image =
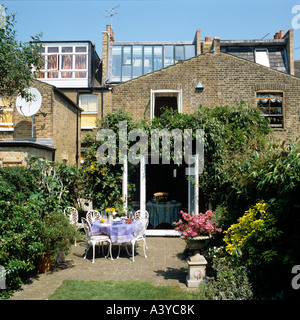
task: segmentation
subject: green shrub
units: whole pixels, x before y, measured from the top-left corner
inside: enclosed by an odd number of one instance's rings
[[[74,188],[78,173],[77,169],[64,164],[53,163],[44,160],[37,162],[33,162],[31,168],[17,167],[0,169],[0,265],[6,269],[6,283],[7,289],[0,292],[0,298],[8,298],[16,288],[21,285],[23,280],[36,266],[36,260],[49,252],[54,260],[60,251],[68,252],[71,244],[75,238],[79,239],[80,237],[63,212],[64,208],[74,204],[76,197]]]
[[[210,278],[207,283],[203,282],[199,284],[200,299],[205,300],[251,300],[253,297],[252,287],[248,278],[247,271],[245,267],[237,266],[232,263],[228,262],[225,258],[218,258],[213,258],[213,262],[212,266],[215,272],[215,276]]]
[[[0,210],[0,264],[6,269],[6,277],[7,291],[6,293],[19,286],[22,282],[22,277],[35,268],[35,259],[43,255],[43,250],[44,248],[39,235],[45,228],[45,223],[41,219],[39,206],[33,201],[29,201],[26,203],[21,205],[8,203],[6,207]]]
[[[238,256],[244,265],[263,263],[269,263],[276,259],[278,254],[277,249],[277,243],[282,232],[278,231],[276,227],[276,220],[273,214],[270,213],[267,203],[257,203],[257,204],[245,212],[243,216],[239,218],[236,224],[231,225],[229,229],[224,232],[225,234],[224,241],[226,244],[226,250],[229,254]]]

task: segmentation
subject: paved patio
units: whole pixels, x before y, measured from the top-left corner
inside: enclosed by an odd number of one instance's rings
[[[177,237],[156,237],[147,237],[147,248],[146,253],[149,258],[145,259],[142,246],[142,242],[140,242],[135,257],[135,262],[133,263],[127,254],[125,248],[121,250],[120,258],[113,260],[104,258],[101,251],[100,255],[96,248],[96,254],[95,263],[91,263],[92,255],[92,248],[88,254],[87,259],[83,259],[85,251],[85,243],[80,241],[76,246],[72,246],[71,252],[66,258],[66,262],[54,268],[50,272],[38,275],[23,285],[21,289],[15,293],[11,300],[42,300],[46,299],[62,284],[63,280],[71,279],[80,280],[130,280],[151,281],[155,285],[179,285],[183,290],[187,289],[186,282],[186,278],[188,270],[186,261],[187,257],[184,253],[185,246],[185,242]],[[113,257],[117,257],[117,247],[115,245]]]

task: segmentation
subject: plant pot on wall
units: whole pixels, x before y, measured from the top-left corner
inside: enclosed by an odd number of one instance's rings
[[[48,253],[49,254],[46,254],[42,257],[38,258],[36,264],[37,273],[44,273],[50,271],[52,266],[52,254]]]

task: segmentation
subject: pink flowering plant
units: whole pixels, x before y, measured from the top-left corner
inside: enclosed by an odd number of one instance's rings
[[[215,217],[215,213],[209,210],[204,213],[201,213],[193,215],[192,216],[188,213],[181,211],[182,217],[178,222],[173,222],[176,226],[175,230],[180,231],[183,238],[192,238],[200,236],[209,236],[217,232],[221,232],[222,230],[221,228],[217,228],[217,223],[213,220]]]

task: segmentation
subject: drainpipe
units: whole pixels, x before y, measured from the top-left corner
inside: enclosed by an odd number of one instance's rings
[[[103,94],[103,90],[104,90],[102,86],[101,91],[101,121],[103,118],[104,113],[104,109]]]
[[[77,113],[76,130],[76,165],[78,169],[79,165],[79,151],[78,147],[79,139],[78,135],[80,134],[78,132],[79,126],[78,122],[79,118],[79,109],[77,109]],[[79,94],[77,94],[77,106],[79,106]]]

